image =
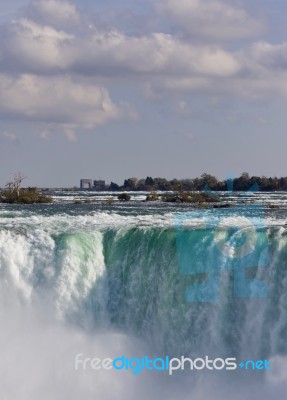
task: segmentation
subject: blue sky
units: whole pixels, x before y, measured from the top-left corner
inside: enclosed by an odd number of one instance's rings
[[[0,187],[19,170],[27,176],[26,184],[42,186],[78,186],[80,178],[100,178],[121,183],[124,178],[153,176],[185,178],[198,176],[205,172],[224,178],[231,173],[239,174],[247,170],[251,175],[286,176],[287,118],[286,108],[287,84],[287,43],[286,30],[287,4],[280,0],[227,1],[223,0],[191,0],[75,1],[57,0],[11,1],[1,0],[0,12]]]

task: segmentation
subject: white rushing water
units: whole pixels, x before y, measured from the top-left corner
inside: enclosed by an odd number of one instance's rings
[[[271,203],[265,195],[259,210],[251,205],[221,210],[195,210],[164,206],[128,206],[121,204],[111,207],[53,205],[37,207],[2,206],[0,210],[0,315],[1,321],[0,398],[5,400],[68,399],[158,399],[162,396],[168,399],[220,399],[227,396],[237,399],[266,399],[273,395],[281,399],[286,388],[287,320],[287,243],[285,209],[270,210],[263,205]],[[195,374],[180,372],[171,377],[159,372],[144,372],[134,377],[130,371],[75,371],[75,357],[79,352],[91,357],[144,356],[202,356],[268,359],[272,361],[272,370],[267,373],[235,374]]]

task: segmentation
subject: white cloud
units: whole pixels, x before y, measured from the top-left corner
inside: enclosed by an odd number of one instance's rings
[[[41,131],[39,135],[38,135],[42,140],[46,140],[46,141],[50,140],[50,131],[46,129],[42,131]]]
[[[0,75],[0,114],[7,119],[22,119],[26,120],[57,124],[63,128],[70,139],[75,139],[72,134],[73,129],[80,127],[91,129],[110,120],[114,120],[126,117],[133,117],[132,111],[127,107],[119,106],[113,103],[108,92],[105,88],[93,84],[89,81],[77,81],[73,80],[69,77],[42,77],[31,75],[23,75],[19,77],[9,77],[4,75]]]
[[[77,142],[78,140],[76,133],[72,130],[68,128],[65,128],[64,130],[64,134],[65,134],[69,141],[73,142]]]
[[[2,135],[6,140],[13,141],[17,141],[17,137],[16,134],[15,134],[11,132],[5,131]]]
[[[245,62],[249,69],[256,69],[256,72],[259,72],[263,70],[272,70],[279,73],[287,69],[287,44],[286,42],[279,44],[273,44],[262,41],[254,43],[245,49],[242,49],[239,53],[243,62]]]
[[[58,27],[77,25],[80,21],[80,16],[74,4],[72,4],[65,0],[35,0],[30,5],[27,10],[28,15],[43,23]]]
[[[74,36],[63,31],[59,31],[51,27],[41,26],[30,20],[22,19],[11,26],[5,33],[5,39],[2,43],[2,55],[0,62],[2,69],[41,74],[46,73],[73,72],[84,75],[117,77],[129,74],[133,75],[162,74],[174,75],[191,74],[222,76],[230,76],[238,71],[239,66],[233,55],[217,46],[196,46],[168,34],[158,33],[137,37],[129,36],[117,31],[102,32],[95,30],[91,30],[84,37]]]
[[[173,24],[176,24],[187,33],[191,34],[196,38],[200,38],[207,39],[212,41],[217,40],[233,40],[248,37],[262,32],[264,26],[263,22],[250,16],[244,9],[235,7],[229,2],[221,0],[161,0],[156,3],[158,11],[169,18]]]
[[[0,66],[4,69],[10,71],[47,73],[53,69],[59,71],[67,69],[69,65],[68,56],[64,56],[65,48],[73,38],[73,36],[63,31],[59,31],[49,26],[42,26],[30,20],[23,19],[14,22],[7,28],[3,30],[0,48]]]
[[[1,28],[0,51],[0,114],[6,117],[34,120],[60,124],[70,140],[77,140],[75,131],[78,127],[92,128],[107,121],[125,117],[135,117],[135,113],[129,107],[113,103],[105,86],[117,82],[132,84],[148,90],[149,95],[156,97],[184,92],[189,94],[194,92],[217,96],[233,95],[252,98],[269,97],[273,95],[287,95],[287,43],[276,45],[265,42],[254,43],[238,51],[226,49],[213,41],[229,38],[236,39],[257,32],[262,26],[242,9],[237,8],[220,0],[199,1],[195,0],[166,0],[160,3],[160,10],[186,29],[194,30],[194,37],[205,37],[204,42],[194,41],[192,36],[181,37],[161,32],[147,34],[139,36],[126,34],[117,30],[100,30],[91,25],[86,27],[82,26],[81,31],[68,29],[68,22],[82,20],[75,7],[66,1],[52,0],[40,0],[33,2],[29,9],[31,19],[24,18]]]
[[[237,67],[233,74],[224,74],[224,70],[221,77],[210,74],[184,74],[176,76],[162,76],[161,79],[153,80],[149,85],[149,92],[164,96],[166,92],[177,93],[198,93],[209,94],[221,97],[230,96],[253,99],[265,99],[280,95],[286,97],[287,95],[287,43],[283,43],[278,45],[265,42],[256,42],[247,47],[235,52],[230,53],[234,62]],[[213,68],[212,64],[209,68]]]
[[[126,74],[157,75],[161,74],[168,75],[197,74],[203,75],[228,76],[236,73],[239,67],[234,57],[224,50],[217,47],[199,46],[195,46],[189,43],[181,41],[174,36],[162,33],[155,33],[150,35],[138,37],[131,37],[116,31],[105,33],[95,32],[90,39],[84,42],[82,46],[79,45],[74,68],[78,71],[90,73],[109,74],[113,73],[117,75]],[[87,60],[86,54],[91,55]]]

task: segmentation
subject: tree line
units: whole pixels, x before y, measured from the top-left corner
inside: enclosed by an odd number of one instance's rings
[[[113,182],[107,187],[107,190],[112,191],[199,191],[206,190],[206,188],[216,191],[225,191],[229,190],[238,191],[245,191],[255,187],[261,191],[287,191],[287,177],[283,177],[279,178],[275,177],[255,176],[250,176],[247,172],[243,172],[239,177],[222,180],[218,180],[215,176],[205,173],[198,178],[192,179],[176,179],[168,180],[164,178],[158,178],[148,177],[144,179],[138,179],[134,177],[125,179],[123,185],[119,185]]]

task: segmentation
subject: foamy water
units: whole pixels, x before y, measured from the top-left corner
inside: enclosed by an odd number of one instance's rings
[[[192,206],[148,203],[143,203],[140,197],[130,203],[73,205],[71,196],[63,203],[60,192],[56,204],[36,206],[0,206],[0,313],[1,321],[0,340],[2,351],[0,365],[1,380],[0,393],[2,399],[95,399],[157,399],[163,396],[169,399],[218,399],[227,396],[237,399],[266,399],[271,395],[280,397],[286,388],[287,377],[285,371],[287,348],[287,275],[286,271],[287,248],[285,194],[255,194],[251,203],[241,204],[236,196],[232,198],[233,206],[225,209],[197,210]],[[161,373],[147,373],[134,377],[127,370],[121,374],[114,371],[75,371],[74,360],[77,353],[104,358],[125,355],[132,357],[151,356],[233,356],[239,358],[268,358],[274,367],[270,373],[243,375],[215,375],[179,373],[171,378]],[[205,283],[205,293],[197,282]],[[271,203],[280,208],[269,209]]]

